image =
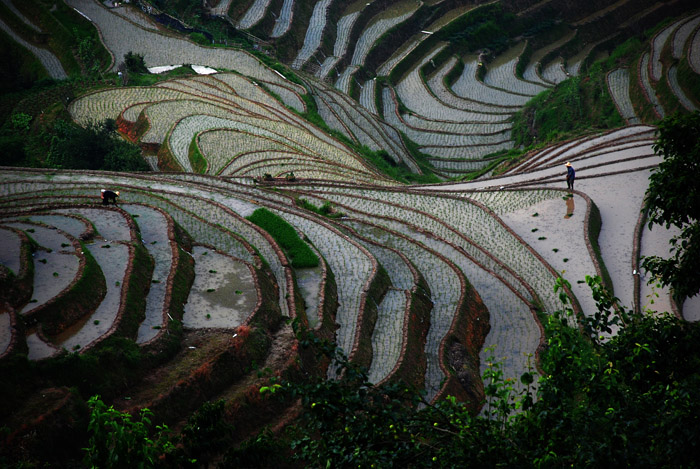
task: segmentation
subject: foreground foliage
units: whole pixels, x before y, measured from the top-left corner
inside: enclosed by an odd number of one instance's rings
[[[225,451],[220,467],[466,467],[601,467],[695,467],[700,440],[700,328],[670,315],[628,312],[600,286],[600,278],[587,278],[599,307],[596,315],[575,320],[571,309],[542,316],[547,339],[540,356],[541,375],[535,397],[533,372],[522,375],[523,392],[515,392],[513,383],[503,379],[499,363],[490,358],[484,376],[485,400],[480,416],[453,398],[428,404],[417,391],[399,382],[372,387],[365,371],[347,360],[332,344],[307,333],[300,333],[301,345],[322,352],[338,373],[334,380],[323,376],[297,383],[271,381],[259,389],[261,397],[299,400],[303,411],[299,419],[280,436],[266,430],[238,446],[228,444],[232,427],[226,421],[223,402],[206,404],[191,418],[180,437],[168,437],[167,427],[151,425],[149,411],[143,411],[138,420],[103,404],[96,396],[89,401],[92,412],[85,463],[102,467],[119,467],[125,461],[134,467],[206,465]],[[564,280],[556,285],[563,297]]]
[[[648,223],[650,230],[655,225],[661,225],[667,228],[674,226],[680,229],[680,234],[670,240],[672,256],[668,259],[652,256],[645,258],[643,262],[644,268],[660,280],[662,284],[671,286],[678,300],[700,293],[700,274],[697,268],[697,263],[700,255],[700,181],[697,177],[700,172],[700,111],[693,114],[672,116],[665,119],[659,124],[657,141],[654,146],[655,152],[665,158],[650,176],[650,183],[646,194],[645,207],[648,212]]]
[[[300,464],[316,467],[462,467],[466,466],[485,467],[593,467],[606,466],[661,467],[694,467],[700,428],[700,328],[668,315],[636,314],[625,310],[600,285],[600,278],[587,278],[599,307],[596,316],[575,320],[570,309],[543,317],[547,340],[540,354],[541,373],[536,399],[530,387],[534,376],[528,372],[521,377],[525,390],[520,395],[513,390],[513,383],[503,380],[497,363],[490,362],[484,378],[487,401],[481,415],[475,417],[464,404],[451,399],[432,404],[423,401],[419,393],[399,383],[373,388],[364,372],[341,355],[333,355],[341,378],[286,385],[274,394],[290,393],[300,398],[304,411],[301,422],[288,434],[294,456]],[[307,337],[303,343],[319,345],[319,340]],[[321,346],[329,354],[329,345]]]
[[[139,420],[133,420],[129,413],[118,411],[112,406],[108,407],[97,396],[93,396],[87,403],[91,410],[91,415],[88,430],[91,434],[84,461],[88,467],[136,467],[141,468],[154,466],[160,456],[173,451],[174,446],[168,438],[168,426],[156,426],[154,435],[149,437],[152,413],[147,409],[141,409]]]
[[[116,124],[111,120],[107,120],[101,123],[94,123],[84,128],[61,121],[56,122],[56,133],[52,137],[46,163],[53,167],[68,169],[88,169],[114,171],[145,171],[150,168],[143,158],[139,147],[121,139],[116,132]]]

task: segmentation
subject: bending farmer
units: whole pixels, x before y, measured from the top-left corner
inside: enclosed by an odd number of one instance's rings
[[[114,192],[110,190],[101,189],[101,193],[102,203],[104,205],[108,205],[110,201],[110,199],[115,206],[116,204],[116,200],[119,196],[119,191]]]

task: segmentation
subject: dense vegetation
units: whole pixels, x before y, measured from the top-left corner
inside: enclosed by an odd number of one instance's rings
[[[700,133],[700,111],[686,116],[673,116],[662,121],[659,126],[659,136],[654,148],[656,152],[664,156],[664,160],[651,176],[646,200],[649,228],[658,225],[667,227],[674,226],[681,232],[671,240],[671,257],[667,259],[656,256],[647,257],[643,262],[644,268],[659,278],[664,285],[670,285],[678,299],[697,294],[700,289],[700,275],[697,268],[697,261],[700,257],[700,183],[697,177],[700,167],[700,141],[697,137]]]
[[[38,166],[71,169],[85,169],[119,171],[146,171],[150,169],[143,158],[139,147],[124,140],[117,134],[115,122],[110,120],[100,123],[94,123],[85,128],[80,127],[70,122],[58,118],[50,127],[43,122],[35,122],[30,114],[16,112],[0,131],[0,142],[5,149],[0,161],[3,166]]]
[[[487,398],[482,416],[471,415],[463,404],[450,399],[415,410],[423,402],[419,394],[400,383],[379,388],[369,386],[365,372],[342,359],[337,361],[343,372],[339,380],[324,380],[285,387],[278,392],[300,397],[305,410],[299,427],[288,434],[294,457],[303,465],[335,467],[534,467],[589,467],[630,465],[636,467],[693,467],[698,449],[700,364],[700,328],[673,317],[632,313],[619,306],[616,300],[600,287],[600,279],[588,277],[599,311],[593,318],[573,320],[570,308],[543,318],[547,340],[538,360],[543,374],[536,391],[532,388],[533,374],[525,373],[521,378],[527,389],[522,395],[514,394],[512,383],[503,380],[498,362],[491,362],[484,378]],[[620,331],[613,339],[606,339],[613,327]]]
[[[578,76],[567,79],[552,90],[548,90],[536,96],[520,111],[514,116],[513,138],[517,145],[534,145],[559,141],[589,131],[615,128],[625,125],[607,91],[605,72],[610,68],[601,62],[596,62],[584,77]]]
[[[50,167],[72,169],[99,169],[111,171],[144,171],[150,169],[142,157],[140,148],[120,138],[116,132],[116,126],[114,121],[107,121],[83,128],[63,121],[56,121],[55,132],[51,139],[46,162]]]
[[[289,466],[293,457],[294,466],[357,467],[590,467],[630,465],[636,467],[695,467],[700,425],[700,328],[671,316],[628,312],[600,286],[600,278],[588,278],[599,309],[595,316],[575,321],[570,308],[543,318],[547,340],[539,359],[542,375],[535,391],[532,372],[521,376],[526,391],[517,396],[511,382],[503,379],[499,362],[491,361],[484,376],[486,400],[482,415],[474,416],[463,403],[450,399],[429,405],[416,391],[399,382],[375,388],[368,382],[366,371],[349,362],[334,347],[311,334],[301,333],[301,344],[333,358],[340,378],[311,380],[301,383],[277,382],[258,391],[269,399],[299,398],[304,411],[300,421],[278,436],[265,431],[240,446],[229,450],[222,468],[243,464],[247,467]],[[119,415],[93,399],[92,436],[88,456],[105,455],[108,448],[119,448],[129,441],[129,455],[140,454],[144,461],[152,461],[155,450],[169,453],[168,464],[184,464],[181,452],[163,442],[162,427],[155,427],[155,437],[145,435],[141,424]],[[196,441],[213,445],[228,432],[218,403],[209,403],[203,413],[192,418],[200,422],[198,431],[216,438]],[[110,442],[104,435],[111,428],[117,429]],[[619,331],[615,337],[608,338],[613,327]]]

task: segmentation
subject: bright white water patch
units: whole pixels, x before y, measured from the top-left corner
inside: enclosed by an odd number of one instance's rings
[[[191,67],[197,74],[202,75],[207,75],[217,73],[217,70],[214,69],[206,66],[198,65],[191,65]]]
[[[295,273],[297,278],[297,284],[305,303],[305,310],[309,324],[313,328],[318,324],[319,320],[318,310],[320,289],[322,284],[322,274],[320,266],[313,268],[295,269]]]
[[[150,73],[154,74],[158,74],[166,72],[182,67],[182,65],[167,65],[163,66],[159,66],[151,67],[147,68]]]

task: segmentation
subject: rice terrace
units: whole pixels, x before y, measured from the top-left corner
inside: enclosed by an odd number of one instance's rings
[[[4,0],[0,1],[0,87],[0,467],[601,467],[697,467],[700,438],[700,9],[694,0],[362,0],[355,2],[332,0]]]

